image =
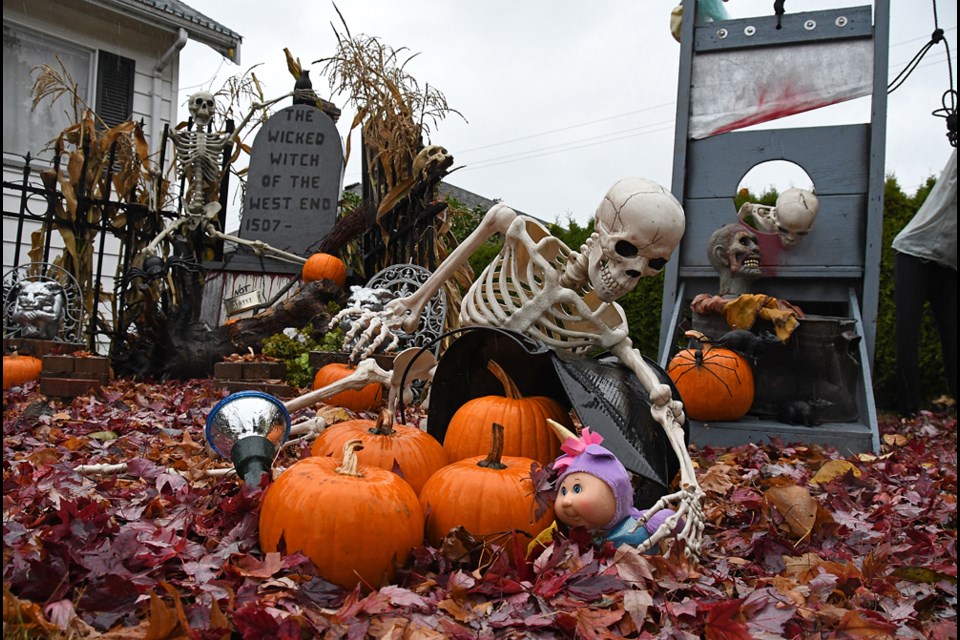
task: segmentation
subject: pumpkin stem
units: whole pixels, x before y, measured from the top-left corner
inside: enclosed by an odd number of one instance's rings
[[[509,376],[498,363],[491,359],[487,364],[487,368],[497,379],[503,385],[505,397],[516,400],[523,397],[514,381]]]
[[[387,436],[396,434],[396,430],[393,428],[394,416],[393,411],[388,408],[383,408],[379,413],[374,427],[370,428],[369,432],[373,434]]]
[[[506,469],[508,466],[501,462],[504,444],[504,427],[497,423],[493,423],[492,427],[493,433],[493,441],[491,449],[486,459],[477,462],[477,466],[493,469]]]
[[[335,469],[336,474],[357,477],[364,477],[358,470],[358,461],[355,452],[363,448],[363,444],[361,440],[357,439],[347,441],[344,446],[342,464]]]

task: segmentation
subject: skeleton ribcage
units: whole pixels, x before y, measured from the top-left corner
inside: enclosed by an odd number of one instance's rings
[[[537,339],[552,347],[576,351],[582,351],[597,347],[601,341],[601,327],[584,316],[591,312],[576,291],[559,286],[558,282],[564,258],[555,251],[544,251],[540,242],[532,256],[521,244],[509,242],[509,237],[503,249],[474,282],[464,299],[461,307],[460,320],[463,325],[489,326],[510,329]],[[543,256],[555,255],[553,263]]]

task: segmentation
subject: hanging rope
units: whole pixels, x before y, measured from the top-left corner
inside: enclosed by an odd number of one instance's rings
[[[948,82],[949,88],[943,95],[941,108],[933,111],[932,116],[946,118],[947,130],[947,136],[951,146],[956,147],[957,141],[957,122],[956,105],[957,95],[953,83],[953,75],[949,44],[944,37],[944,31],[939,27],[936,0],[932,0],[935,28],[930,39],[888,86],[888,94],[901,87],[916,68],[929,50],[934,46],[942,42],[946,52],[946,58],[948,70]]]

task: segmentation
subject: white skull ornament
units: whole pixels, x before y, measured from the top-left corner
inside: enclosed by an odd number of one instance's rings
[[[205,127],[213,118],[216,112],[216,104],[214,96],[210,92],[201,91],[193,94],[188,98],[188,109],[195,123],[201,127]]]
[[[428,145],[420,151],[414,159],[413,168],[414,177],[428,178],[430,173],[435,173],[439,175],[442,171],[448,169],[453,163],[454,159],[443,146],[437,145]]]
[[[811,191],[793,188],[785,191],[778,197],[775,210],[777,222],[777,232],[784,247],[788,249],[796,245],[811,230],[819,208],[818,199]]]
[[[595,226],[598,238],[589,255],[589,280],[597,296],[605,302],[612,302],[634,288],[641,277],[654,276],[662,270],[680,241],[685,229],[685,220],[682,206],[669,191],[657,183],[643,178],[632,177],[622,179],[613,185],[597,208],[595,215]]]

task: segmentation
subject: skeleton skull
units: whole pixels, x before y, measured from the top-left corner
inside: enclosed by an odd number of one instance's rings
[[[588,254],[590,282],[599,299],[610,303],[634,288],[640,277],[653,276],[662,270],[682,237],[685,227],[684,213],[680,204],[668,190],[656,183],[646,179],[633,177],[620,180],[609,190],[596,210],[595,223],[598,239]]]
[[[440,174],[442,170],[448,169],[453,163],[453,156],[449,154],[445,148],[439,145],[429,145],[420,151],[415,158],[413,165],[413,171],[414,177],[418,177],[427,178],[432,173]]]
[[[191,95],[188,100],[188,109],[195,123],[204,128],[212,119],[216,112],[216,104],[214,96],[210,92],[200,91]]]
[[[818,199],[812,192],[805,190],[792,188],[785,191],[778,197],[776,205],[777,232],[784,247],[788,249],[796,245],[798,241],[808,234],[814,223],[819,207]]]

